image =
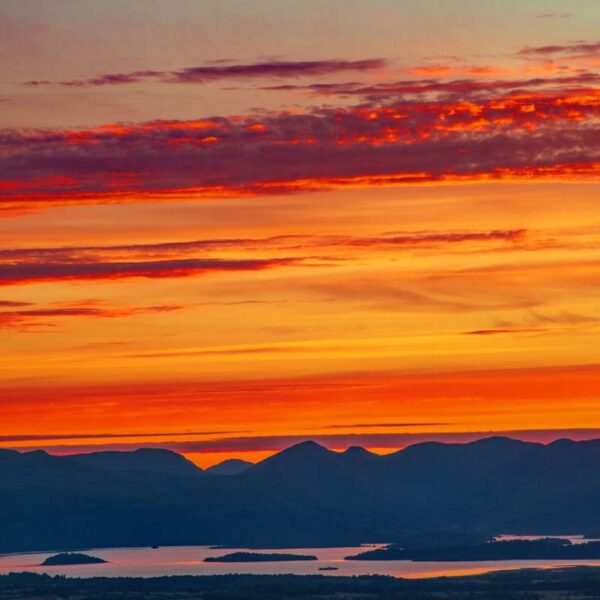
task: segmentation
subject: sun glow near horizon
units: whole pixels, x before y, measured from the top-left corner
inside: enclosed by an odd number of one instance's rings
[[[334,450],[357,444],[384,454],[418,440],[507,432],[542,441],[600,430],[600,222],[599,67],[597,34],[598,6],[581,3],[565,18],[557,1],[452,3],[452,9],[429,0],[417,4],[284,2],[214,8],[175,1],[168,12],[161,3],[111,5],[110,10],[90,0],[59,12],[39,3],[32,11],[11,0],[0,11],[10,24],[0,57],[7,74],[0,84],[0,381],[0,446],[62,452],[165,444],[204,467],[232,456],[258,461],[302,438],[321,440]],[[99,23],[96,31],[85,27],[92,4]]]

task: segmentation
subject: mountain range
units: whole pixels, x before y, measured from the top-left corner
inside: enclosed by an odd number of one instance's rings
[[[600,440],[576,442],[564,439],[546,445],[493,437],[466,444],[422,443],[382,457],[357,446],[337,453],[307,440],[254,465],[232,460],[204,471],[174,451],[144,448],[131,452],[102,452],[64,456],[51,455],[43,451],[22,452],[0,449],[0,552],[118,546],[222,544],[231,546],[276,547],[339,545],[373,542],[396,542],[411,535],[530,533],[559,535],[600,531]]]

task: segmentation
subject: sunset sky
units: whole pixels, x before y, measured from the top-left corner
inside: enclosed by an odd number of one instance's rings
[[[255,461],[297,441],[313,438],[336,450],[357,444],[385,453],[420,440],[467,440],[497,431],[532,440],[600,437],[600,4],[595,0],[150,0],[2,0],[0,8],[0,446],[62,453],[152,445],[181,451],[203,467],[233,456]]]

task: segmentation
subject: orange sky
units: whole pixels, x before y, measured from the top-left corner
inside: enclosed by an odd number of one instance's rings
[[[232,455],[257,460],[300,439],[313,438],[337,449],[356,442],[384,453],[422,439],[458,439],[498,431],[540,441],[562,436],[588,437],[600,434],[600,232],[599,193],[600,44],[591,38],[598,7],[582,7],[566,18],[555,2],[539,0],[537,10],[506,13],[456,2],[465,37],[438,41],[443,21],[426,10],[375,3],[368,19],[360,7],[340,14],[341,39],[327,43],[315,32],[311,46],[275,32],[276,23],[309,36],[295,6],[245,18],[222,11],[206,17],[231,35],[203,45],[153,3],[138,17],[157,38],[181,30],[181,39],[160,57],[133,32],[131,49],[114,46],[93,58],[80,51],[98,40],[72,34],[59,50],[54,36],[77,31],[87,16],[74,7],[60,23],[10,2],[1,10],[14,26],[6,40],[11,78],[0,83],[3,134],[0,155],[0,446],[67,452],[156,444],[182,451],[204,467]],[[385,21],[430,25],[402,50]],[[98,8],[98,27],[108,30],[134,14]],[[360,22],[367,52],[358,57],[348,44]],[[195,20],[198,10],[175,1],[173,11]],[[486,32],[496,32],[485,58],[478,51]],[[28,43],[24,32],[40,27],[38,47]],[[251,31],[262,31],[263,48]],[[320,10],[310,1],[307,15]]]

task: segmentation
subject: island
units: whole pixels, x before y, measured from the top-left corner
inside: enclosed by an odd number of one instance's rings
[[[73,565],[96,564],[106,563],[106,560],[96,557],[80,553],[60,553],[46,558],[41,564],[41,566],[60,566]]]
[[[317,570],[322,571],[334,571],[338,570],[338,567],[321,567]]]
[[[240,563],[245,562],[277,562],[300,561],[313,561],[318,559],[313,555],[290,554],[284,553],[265,553],[243,552],[232,553],[214,557],[205,557],[204,562]]]
[[[594,542],[575,544],[568,540],[556,538],[544,538],[536,540],[524,540],[494,541],[478,544],[443,547],[429,546],[401,546],[397,544],[392,544],[384,548],[368,551],[354,555],[345,557],[345,560],[397,560],[439,562],[466,561],[528,560],[579,560],[600,559],[600,542]]]

